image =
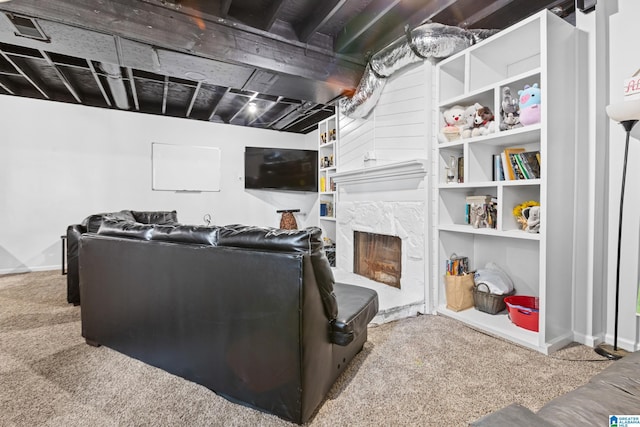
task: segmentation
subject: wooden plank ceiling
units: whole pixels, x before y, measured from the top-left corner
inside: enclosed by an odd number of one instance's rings
[[[500,0],[489,2],[472,0],[69,0],[0,0],[0,94],[50,100],[106,108],[302,133],[313,131],[317,122],[333,114],[335,101],[357,87],[368,57],[404,34],[405,26],[414,27],[426,20],[469,28],[504,28],[542,9],[553,8],[561,16],[570,18],[574,10],[573,0]]]

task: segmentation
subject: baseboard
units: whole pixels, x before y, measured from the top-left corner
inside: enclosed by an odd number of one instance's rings
[[[424,312],[424,304],[420,303],[416,303],[403,306],[390,308],[391,309],[381,310],[378,313],[370,323],[375,324],[379,324],[386,323],[397,320],[410,317],[414,317],[423,312]]]
[[[0,269],[0,275],[15,274],[19,274],[32,272],[49,271],[57,270],[61,271],[61,265],[51,265],[49,266],[40,266],[32,267],[22,266],[11,269]]]
[[[619,348],[623,349],[630,352],[638,351],[640,348],[640,342],[634,341],[628,339],[622,338],[619,335],[618,337],[617,343]],[[606,334],[604,342],[612,345],[614,341],[614,336],[611,334]]]
[[[576,342],[589,347],[594,348],[598,345],[604,341],[602,335],[597,336],[581,334],[579,333],[574,333],[574,338],[572,339]]]

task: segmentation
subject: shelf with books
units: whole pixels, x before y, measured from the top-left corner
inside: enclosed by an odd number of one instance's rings
[[[337,171],[337,162],[339,141],[338,130],[338,121],[337,116],[332,116],[318,123],[318,146],[319,174],[318,184],[319,200],[319,225],[323,232],[323,240],[326,246],[332,248],[335,252],[336,228],[337,194],[335,184],[333,178]]]
[[[574,76],[577,69],[574,53],[579,47],[575,28],[547,11],[542,11],[459,53],[441,61],[436,67],[437,107],[433,123],[444,124],[444,112],[457,105],[469,110],[476,102],[492,110],[494,117],[493,131],[477,136],[455,132],[444,127],[433,137],[436,211],[434,252],[439,258],[432,282],[437,283],[437,310],[486,331],[546,353],[572,342],[571,314],[565,310],[572,305],[573,273],[573,227],[575,164],[566,158],[577,149],[576,127],[567,121],[563,112],[571,109],[577,98]],[[517,294],[538,297],[540,302],[539,333],[531,332],[515,326],[503,315],[495,316],[472,309],[456,313],[446,309],[443,278],[445,261],[453,254],[469,257],[472,268],[482,268],[490,261],[504,269],[514,282]],[[506,114],[510,103],[502,103],[507,86],[517,103],[519,90],[538,83],[536,95],[543,101],[534,108],[539,120],[521,120],[524,125],[511,127],[515,122]],[[496,211],[495,225],[475,228],[468,217],[467,200],[468,196],[490,196]],[[514,207],[530,201],[541,204],[539,233],[524,230],[525,219],[514,216]],[[451,177],[453,159],[462,164],[462,183]]]

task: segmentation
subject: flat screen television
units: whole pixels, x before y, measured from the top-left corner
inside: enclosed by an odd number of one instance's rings
[[[313,150],[253,147],[245,147],[245,189],[264,189],[294,191],[318,192],[318,152]]]

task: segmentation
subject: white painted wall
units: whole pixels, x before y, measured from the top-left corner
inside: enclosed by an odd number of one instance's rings
[[[640,140],[632,138],[630,142],[624,207],[623,230],[620,271],[619,346],[628,350],[640,350],[639,332],[640,328],[638,318],[635,314],[635,306],[640,278],[639,264],[640,258],[640,200],[637,196],[637,189],[640,182],[640,170],[637,166],[640,161]],[[640,67],[640,57],[635,46],[640,38],[640,27],[637,20],[640,15],[640,3],[636,0],[612,0],[598,3],[597,8],[603,7],[609,17],[609,65],[608,74],[609,103],[619,102],[623,100],[623,80],[632,76]],[[609,184],[608,188],[609,198],[607,203],[608,211],[608,241],[606,311],[606,342],[613,343],[616,270],[619,204],[620,199],[625,135],[623,127],[611,122],[608,134],[608,150]]]
[[[258,225],[278,226],[280,215],[275,212],[279,209],[300,208],[303,212],[296,217],[300,227],[318,224],[317,193],[305,193],[244,190],[244,146],[317,149],[315,132],[303,135],[182,119],[95,108],[6,96],[0,96],[2,133],[0,143],[0,274],[15,272],[61,268],[61,235],[65,234],[67,225],[77,223],[90,214],[124,209],[143,210],[177,210],[180,223],[203,224],[203,215],[212,214],[214,224],[240,223]],[[151,142],[218,147],[222,150],[221,191],[212,193],[180,193],[151,190]]]

